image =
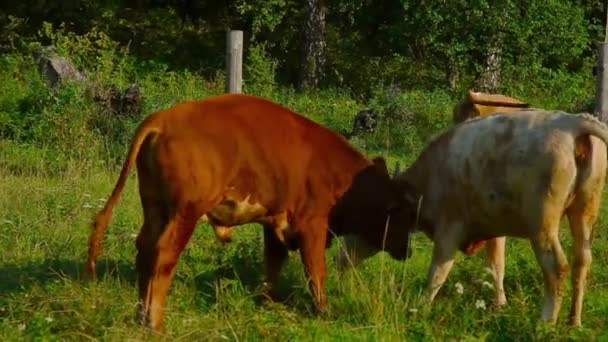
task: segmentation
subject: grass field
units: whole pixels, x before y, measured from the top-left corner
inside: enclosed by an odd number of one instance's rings
[[[168,302],[165,340],[194,341],[208,340],[413,341],[531,341],[608,340],[608,199],[605,199],[595,236],[593,252],[594,258],[584,305],[583,329],[571,329],[565,324],[570,302],[570,285],[568,279],[559,324],[554,327],[539,323],[542,300],[542,277],[529,245],[524,240],[508,239],[505,283],[508,305],[500,310],[492,309],[493,289],[487,285],[492,280],[484,268],[483,252],[468,258],[460,255],[434,306],[427,308],[417,305],[424,284],[432,245],[422,234],[415,237],[413,257],[406,262],[396,262],[382,252],[355,270],[338,276],[333,262],[338,240],[327,252],[328,274],[327,289],[330,311],[326,320],[313,316],[311,298],[306,288],[299,255],[292,252],[281,278],[280,292],[282,302],[261,304],[255,295],[263,273],[261,228],[255,224],[235,229],[233,243],[223,248],[207,225],[199,224],[189,245],[181,258]],[[134,263],[134,238],[141,224],[140,206],[133,172],[111,221],[98,267],[101,275],[97,282],[86,282],[79,279],[86,254],[90,220],[107,198],[117,178],[117,172],[93,163],[62,160],[51,152],[0,141],[0,341],[102,340],[115,341],[145,340],[149,337],[134,321],[136,297]],[[570,241],[568,229],[564,223],[562,233],[564,249],[569,253]],[[459,293],[457,284],[462,284],[463,292]]]

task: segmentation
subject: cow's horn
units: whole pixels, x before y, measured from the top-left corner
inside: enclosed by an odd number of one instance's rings
[[[398,160],[395,165],[394,173],[393,174],[393,178],[399,174],[400,172],[400,164]]]

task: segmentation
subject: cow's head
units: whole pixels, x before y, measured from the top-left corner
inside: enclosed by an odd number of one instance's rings
[[[409,246],[410,228],[415,221],[416,211],[416,206],[405,199],[410,199],[409,195],[404,198],[404,192],[410,195],[411,191],[404,191],[403,186],[392,180],[383,158],[378,157],[373,160],[373,164],[359,172],[354,178],[351,186],[345,193],[332,210],[329,223],[332,230],[345,236],[344,245],[352,260],[348,261],[344,248],[337,259],[338,267],[343,268],[351,262],[355,264],[367,257],[371,256],[382,250],[388,252],[396,260],[406,260],[411,254]]]

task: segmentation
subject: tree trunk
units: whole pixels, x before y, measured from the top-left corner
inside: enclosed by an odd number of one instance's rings
[[[446,70],[446,79],[448,83],[450,90],[455,91],[457,87],[458,83],[459,75],[459,69],[455,62],[449,61]]]
[[[297,88],[301,90],[308,87],[317,87],[323,75],[323,69],[325,61],[325,22],[326,8],[323,0],[306,0],[307,14],[307,18],[304,29],[304,43],[302,51],[302,58],[299,73]]]
[[[502,39],[497,38],[493,44],[489,48],[485,63],[484,69],[479,80],[479,91],[493,93],[497,92],[500,85],[500,74],[502,63]]]

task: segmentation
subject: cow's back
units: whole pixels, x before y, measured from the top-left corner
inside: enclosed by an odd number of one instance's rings
[[[324,205],[334,197],[348,186],[354,172],[370,163],[340,136],[316,123],[285,108],[264,99],[253,96],[228,94],[205,99],[201,101],[185,102],[161,114],[172,118],[162,130],[162,135],[156,140],[156,150],[163,168],[169,170],[169,178],[176,177],[184,180],[173,184],[190,183],[199,188],[191,193],[208,193],[212,198],[233,197],[237,201],[241,200],[262,205],[270,211],[296,210],[304,205],[304,198],[318,196],[319,205]]]
[[[515,98],[500,94],[494,94],[469,91],[465,97],[454,107],[453,114],[453,122],[456,124],[475,117],[491,115],[496,112],[516,112],[528,107],[528,104]]]
[[[425,167],[432,170],[428,183],[429,189],[425,193],[432,197],[427,199],[427,204],[437,206],[432,210],[438,210],[442,206],[450,208],[454,215],[472,225],[493,227],[498,237],[506,232],[517,235],[518,231],[525,235],[527,213],[540,209],[530,205],[536,205],[538,195],[549,192],[556,163],[562,163],[566,166],[574,163],[574,140],[572,136],[555,129],[548,123],[556,119],[558,114],[541,111],[521,111],[517,113],[499,113],[493,116],[471,120],[448,131],[439,141],[443,140],[443,144],[436,144],[434,149],[425,151],[426,157]],[[496,222],[496,218],[502,218],[501,222]],[[542,123],[544,128],[537,129]]]

